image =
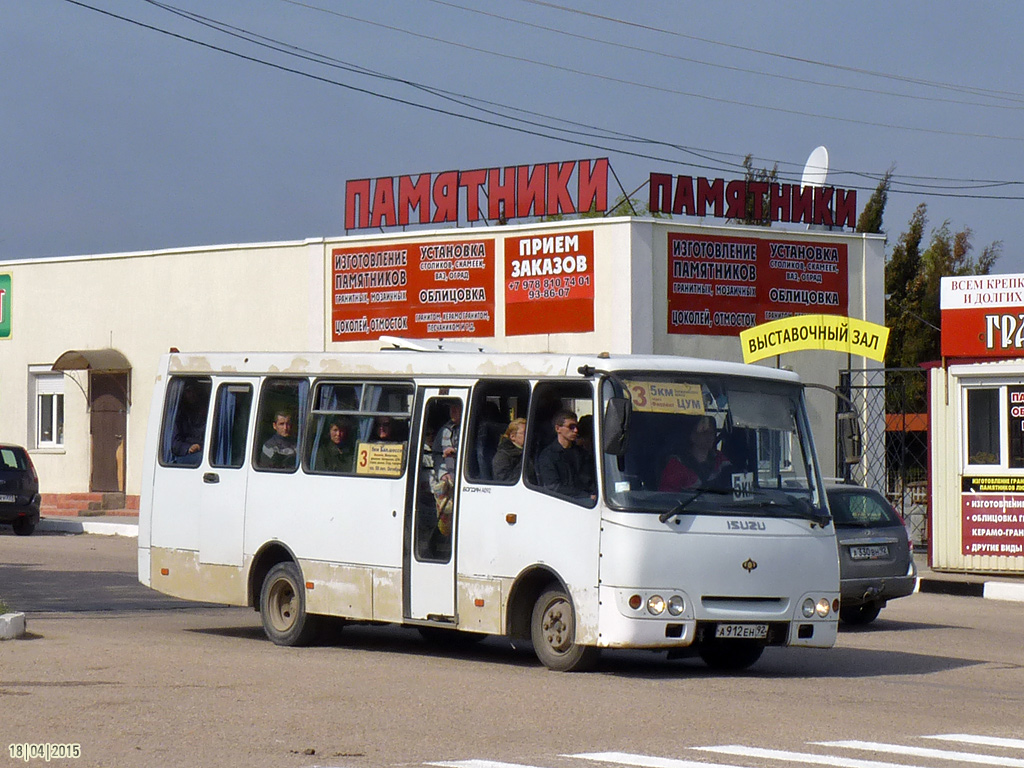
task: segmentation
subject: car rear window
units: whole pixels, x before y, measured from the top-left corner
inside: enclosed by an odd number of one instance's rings
[[[13,470],[27,470],[27,455],[20,449],[4,447],[0,449],[0,469]]]
[[[880,496],[873,493],[843,492],[830,491],[828,495],[831,512],[837,525],[873,525],[878,526],[899,525],[900,521],[893,510]]]

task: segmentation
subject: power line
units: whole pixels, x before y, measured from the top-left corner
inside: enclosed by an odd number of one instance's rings
[[[745,46],[717,41],[712,39],[664,29],[657,27],[559,5],[545,0],[520,0],[526,3],[611,22],[622,25],[695,41],[774,58],[869,76],[993,98],[1002,98],[1017,101],[1024,99],[1024,94],[1018,92],[997,90],[973,86],[965,86],[920,78],[893,74],[827,62]]]
[[[613,147],[589,141],[546,133],[551,130],[562,131],[566,130],[533,124],[534,128],[510,125],[380,93],[371,90],[272,62],[205,42],[93,6],[79,0],[64,0],[69,3],[133,25],[202,47],[281,71],[396,103],[507,130],[559,141],[608,152],[617,152],[624,155],[676,165],[681,163],[688,166],[721,171],[721,167],[702,166],[672,158],[666,158],[651,154]],[[913,194],[932,196],[1013,200],[1024,199],[1024,197],[930,192],[918,191]],[[380,76],[364,68],[355,68],[359,73]],[[652,143],[679,148],[666,142],[643,140]],[[412,82],[387,77],[403,84]],[[613,141],[620,140],[613,136],[604,137]],[[162,3],[152,2],[156,6],[165,7]],[[900,193],[898,189],[889,189],[894,193]],[[1003,182],[1007,184],[1018,182]]]
[[[572,32],[565,29],[538,24],[444,0],[429,0],[435,4],[568,37],[676,61],[745,74],[828,88],[922,101],[1001,110],[1024,110],[1024,99],[1012,99],[1016,104],[996,104],[935,97],[869,88],[791,76],[773,72],[717,63],[599,38]],[[298,5],[306,5],[292,0],[281,0]]]
[[[334,16],[422,39],[494,57],[542,67],[570,74],[597,79],[630,87],[698,99],[726,105],[761,110],[805,118],[812,118],[885,129],[969,138],[1016,142],[1024,142],[1024,137],[988,134],[899,125],[853,118],[845,118],[800,110],[724,98],[611,76],[528,58],[408,30],[398,26],[372,21],[356,16],[294,0],[281,0],[287,3]],[[523,0],[531,3],[535,0]]]

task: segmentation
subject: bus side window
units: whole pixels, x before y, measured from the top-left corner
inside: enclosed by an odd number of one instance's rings
[[[534,391],[524,450],[525,473],[527,485],[535,489],[582,505],[593,506],[596,498],[596,466],[592,436],[593,410],[593,388],[589,382],[553,382],[538,384]],[[559,445],[560,439],[565,439],[568,447]],[[562,451],[577,451],[572,456]]]
[[[263,382],[257,419],[256,438],[254,445],[254,462],[257,469],[263,470],[292,472],[298,467],[298,454],[297,447],[300,441],[310,382],[305,379],[268,379]]]
[[[395,478],[403,475],[408,445],[414,386],[407,382],[390,383],[359,381],[318,381],[315,386],[304,445],[303,467],[308,471],[317,474],[353,474],[371,477]]]
[[[211,440],[212,449],[210,459],[210,466],[220,468],[240,468],[244,464],[245,448],[247,438],[252,399],[252,386],[245,384],[221,384],[217,391]]]
[[[196,467],[201,463],[206,437],[206,426],[212,380],[206,377],[175,377],[168,384],[165,397],[165,409],[161,440],[160,461],[162,465]]]
[[[513,419],[525,417],[529,401],[529,383],[525,381],[481,381],[474,389],[468,431],[466,473],[467,479],[476,482],[502,484],[515,484],[519,481],[522,458],[520,448],[509,444],[504,447],[498,463],[504,477],[495,477],[495,459],[503,442],[503,437]]]

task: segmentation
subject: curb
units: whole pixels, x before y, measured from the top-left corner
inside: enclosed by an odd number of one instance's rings
[[[923,593],[942,594],[957,596],[978,597],[1007,601],[1024,602],[1024,583],[1014,583],[998,581],[971,582],[942,579],[934,579],[922,578],[919,582],[918,591]]]
[[[15,639],[22,637],[26,632],[26,618],[24,613],[17,612],[15,613],[7,613],[0,616],[0,641]]]
[[[36,528],[37,531],[73,533],[86,533],[104,535],[115,535],[138,538],[138,524],[130,523],[92,522],[87,519],[67,519],[41,518]]]

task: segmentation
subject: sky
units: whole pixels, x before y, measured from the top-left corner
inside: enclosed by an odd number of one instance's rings
[[[1024,3],[938,0],[776,2],[653,0],[641,3],[567,0],[132,0],[0,0],[0,260],[344,236],[345,181],[355,179],[607,157],[622,188],[646,200],[650,172],[742,179],[741,159],[751,153],[756,168],[777,166],[782,180],[796,182],[812,149],[828,147],[830,185],[858,191],[858,211],[887,169],[896,173],[884,220],[888,255],[919,203],[928,204],[927,237],[946,220],[954,232],[969,226],[976,254],[993,241],[1003,243],[995,273],[1024,272],[1024,66],[1021,42]]]

